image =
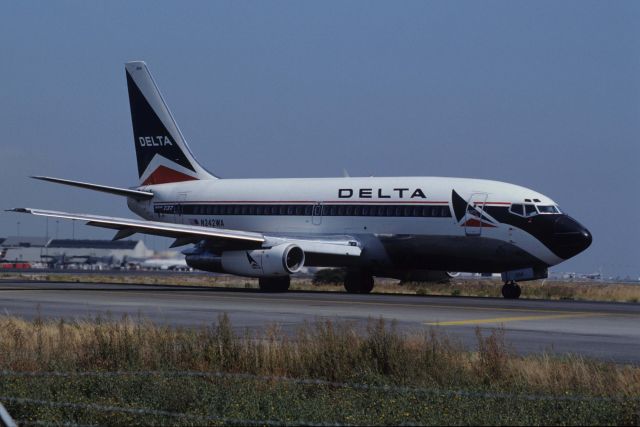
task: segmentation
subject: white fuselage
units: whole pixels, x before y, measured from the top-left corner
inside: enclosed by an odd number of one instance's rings
[[[285,235],[344,235],[366,237],[405,236],[451,238],[473,250],[483,250],[482,240],[498,241],[516,246],[548,266],[563,261],[546,246],[524,230],[496,221],[493,227],[464,225],[464,220],[457,219],[452,204],[452,191],[456,191],[464,200],[474,205],[507,207],[512,204],[535,199],[538,205],[556,205],[553,200],[535,191],[516,185],[495,181],[476,179],[429,177],[375,178],[346,178],[285,179],[240,179],[204,180],[140,187],[141,190],[154,192],[153,200],[140,202],[129,199],[130,208],[145,219],[167,222]]]

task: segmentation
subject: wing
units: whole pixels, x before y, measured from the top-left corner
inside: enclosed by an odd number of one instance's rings
[[[226,250],[232,249],[246,249],[264,247],[269,247],[284,243],[294,243],[298,245],[306,252],[324,255],[337,256],[360,256],[361,249],[357,241],[349,236],[279,236],[275,235],[267,236],[261,233],[227,229],[168,223],[152,221],[73,213],[27,208],[16,208],[9,211],[40,216],[86,221],[86,225],[117,230],[113,240],[121,239],[139,233],[174,238],[172,247],[179,246],[204,240],[212,241]]]
[[[42,216],[85,221],[87,225],[118,230],[113,240],[121,239],[136,233],[140,233],[168,237],[176,239],[175,246],[179,246],[179,243],[185,244],[205,239],[225,240],[246,243],[248,247],[260,247],[265,241],[264,236],[260,233],[203,227],[142,220],[131,219],[84,214],[80,214],[36,209],[26,208],[15,208],[12,212],[26,213],[38,216]]]

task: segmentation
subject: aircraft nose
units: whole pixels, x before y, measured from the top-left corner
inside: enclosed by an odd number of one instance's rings
[[[563,215],[556,220],[553,226],[553,238],[554,252],[563,258],[567,259],[572,257],[587,249],[592,244],[592,235],[585,227],[575,220],[567,215]]]

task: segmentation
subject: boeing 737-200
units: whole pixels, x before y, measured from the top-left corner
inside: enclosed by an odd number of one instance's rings
[[[562,211],[553,200],[533,190],[508,183],[477,179],[433,177],[355,177],[296,179],[221,179],[210,173],[195,159],[144,62],[136,61],[125,64],[139,179],[139,184],[132,188],[121,188],[41,176],[35,178],[127,197],[128,206],[141,220],[23,208],[12,210],[35,215],[86,221],[88,225],[117,230],[114,239],[125,238],[137,232],[174,238],[173,246],[194,244],[184,251],[188,265],[197,269],[259,278],[260,289],[268,291],[283,291],[289,289],[290,275],[307,266],[344,267],[347,271],[344,286],[349,293],[368,293],[373,289],[373,276],[403,278],[423,274],[443,276],[452,271],[501,273],[505,283],[502,290],[504,298],[519,298],[521,290],[516,282],[547,277],[547,269],[584,251],[592,242],[592,236],[586,228]]]

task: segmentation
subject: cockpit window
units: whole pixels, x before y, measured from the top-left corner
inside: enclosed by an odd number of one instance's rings
[[[509,209],[511,213],[516,215],[526,217],[530,217],[534,216],[538,214],[560,214],[561,212],[557,206],[553,205],[537,205],[527,203],[523,204],[512,204]]]
[[[512,204],[510,208],[510,212],[520,216],[523,216],[523,205],[521,204]]]
[[[535,205],[530,204],[526,204],[525,207],[525,216],[529,217],[537,214],[537,211]]]
[[[560,213],[556,206],[550,205],[537,205],[537,207],[538,211],[542,214],[556,214]]]

